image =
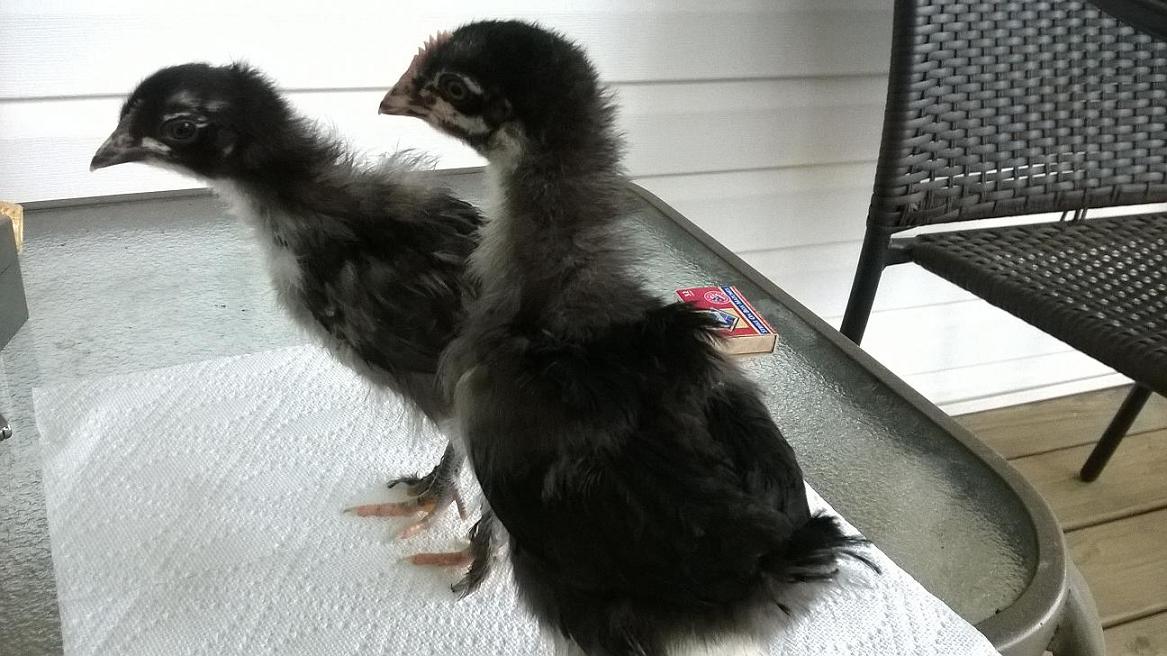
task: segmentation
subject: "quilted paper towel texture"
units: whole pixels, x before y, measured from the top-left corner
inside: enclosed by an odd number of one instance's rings
[[[399,559],[418,550],[456,547],[467,526],[452,515],[423,536],[403,542],[392,539],[400,522],[342,516],[342,507],[389,496],[382,483],[393,475],[430,467],[442,452],[443,438],[410,417],[396,398],[370,391],[358,378],[315,347],[304,346],[36,390],[36,406],[44,456],[44,482],[66,655],[391,654],[467,656],[549,654],[552,648],[518,606],[505,565],[473,596],[457,602],[448,589],[454,573],[412,567]],[[996,654],[981,635],[880,553],[872,553],[884,574],[847,564],[850,586],[826,598],[774,638],[771,654],[942,656]],[[812,504],[829,508],[813,493]]]

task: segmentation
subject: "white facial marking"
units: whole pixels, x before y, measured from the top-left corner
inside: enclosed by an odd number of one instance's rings
[[[178,91],[168,99],[167,104],[191,107],[197,107],[200,103],[199,98],[189,91]]]
[[[430,117],[439,125],[455,126],[466,134],[473,135],[480,135],[489,133],[489,128],[482,117],[470,117],[461,113],[451,104],[444,99],[438,98],[430,108]]]
[[[164,155],[170,154],[172,151],[171,147],[151,137],[143,137],[140,145],[143,149],[155,154]]]
[[[489,128],[482,117],[470,117],[460,114],[452,116],[452,123],[456,125],[466,133],[473,135],[480,135],[489,133]]]
[[[481,95],[483,90],[481,86],[471,79],[463,76],[458,76],[460,80],[464,83],[468,90],[477,95]]]

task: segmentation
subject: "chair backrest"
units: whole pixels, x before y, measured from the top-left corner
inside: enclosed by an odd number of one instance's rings
[[[922,225],[1026,214],[1167,201],[1167,45],[1112,18],[1085,0],[896,0],[892,60],[883,136],[868,225],[894,231]]]

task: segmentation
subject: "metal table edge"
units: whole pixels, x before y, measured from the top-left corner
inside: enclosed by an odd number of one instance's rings
[[[1000,651],[1007,652],[1017,645],[1028,645],[1036,639],[1049,640],[1069,596],[1069,566],[1064,538],[1049,507],[1036,491],[1000,456],[881,364],[703,230],[652,193],[631,181],[626,184],[629,191],[655,209],[789,309],[877,379],[894,390],[927,418],[940,426],[983,462],[1018,495],[1033,524],[1039,551],[1036,570],[1028,586],[1011,605],[975,626]],[[214,195],[207,187],[121,195],[116,197],[81,198],[64,201],[39,201],[25,204],[26,209],[51,209],[78,205]],[[484,166],[418,172],[423,177],[445,178],[482,173]]]
[[[983,462],[1016,493],[1029,515],[1035,531],[1038,548],[1037,567],[1029,584],[1012,605],[976,625],[977,629],[991,641],[998,650],[1006,650],[1051,634],[1067,600],[1069,572],[1064,537],[1049,506],[1031,485],[997,453],[876,360],[672,207],[639,185],[629,181],[628,187],[635,195],[660,212],[780,302],[879,380],[899,394],[917,410],[950,434],[963,446]]]

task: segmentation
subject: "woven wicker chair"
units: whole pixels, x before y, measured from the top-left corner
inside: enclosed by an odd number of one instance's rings
[[[897,0],[889,88],[882,143],[864,243],[841,332],[859,343],[885,266],[913,261],[1023,319],[1135,380],[1136,384],[1081,471],[1082,479],[1094,481],[1152,392],[1167,393],[1167,214],[1099,219],[1085,217],[1089,208],[1167,202],[1167,44],[1124,24],[1082,0]],[[966,230],[892,239],[893,234],[919,226],[1061,211],[1064,221],[999,228]]]
[[[1160,39],[1167,39],[1167,0],[1091,0],[1095,5],[1100,7],[1108,13],[1141,30],[1149,33]]]

